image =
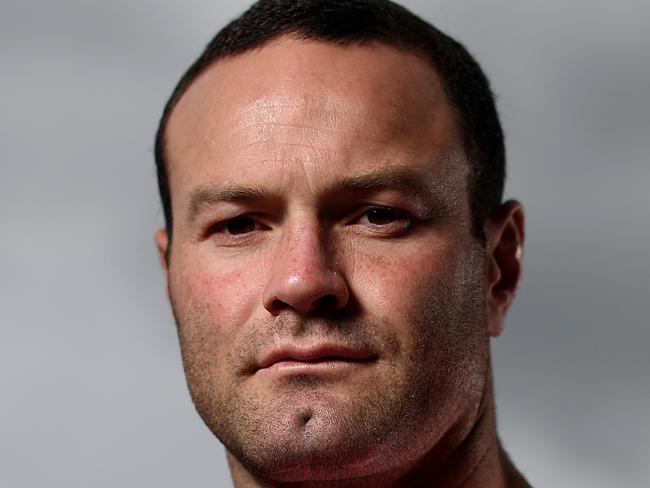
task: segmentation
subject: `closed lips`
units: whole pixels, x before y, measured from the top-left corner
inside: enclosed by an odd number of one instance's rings
[[[297,362],[314,363],[332,361],[357,362],[369,362],[376,359],[376,355],[372,354],[367,351],[331,346],[320,346],[306,349],[300,349],[296,348],[288,349],[283,349],[275,351],[266,356],[259,364],[259,369],[264,369],[281,362]]]

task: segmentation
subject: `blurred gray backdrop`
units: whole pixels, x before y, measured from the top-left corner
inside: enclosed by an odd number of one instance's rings
[[[248,2],[193,0],[34,1],[2,0],[0,16],[0,487],[124,487],[231,486],[223,451],[195,413],[185,386],[176,338],[151,233],[163,220],[158,200],[152,154],[153,134],[163,105],[178,77],[217,29],[245,8]],[[510,170],[506,196],[520,198],[527,207],[528,238],[525,280],[503,336],[493,342],[499,429],[507,450],[536,487],[650,487],[650,313],[650,165],[650,3],[643,1],[414,0],[401,2],[463,42],[480,61],[492,80],[507,134]]]

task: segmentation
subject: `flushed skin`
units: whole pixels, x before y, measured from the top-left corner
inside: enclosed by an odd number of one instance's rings
[[[178,329],[189,388],[200,415],[227,447],[236,486],[430,486],[524,486],[498,445],[494,424],[488,338],[499,333],[520,277],[524,214],[518,202],[506,202],[486,224],[486,243],[472,237],[466,163],[453,113],[434,68],[422,56],[377,43],[346,47],[282,37],[257,50],[216,62],[190,86],[172,113],[165,136],[174,222],[172,244],[163,229],[156,234]]]

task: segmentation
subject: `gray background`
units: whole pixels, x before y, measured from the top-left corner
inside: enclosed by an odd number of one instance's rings
[[[163,103],[180,74],[217,29],[245,7],[247,3],[193,0],[34,1],[2,0],[0,12],[0,487],[229,486],[223,451],[195,413],[184,384],[174,328],[166,301],[151,231],[163,221],[156,193],[152,154],[153,134]],[[650,170],[650,4],[645,1],[412,1],[402,2],[464,42],[484,66],[494,85],[508,138],[510,165],[507,196],[520,198],[527,206],[528,234],[525,280],[503,336],[493,343],[500,436],[518,465],[537,487],[650,487],[650,358],[648,354],[650,283]]]

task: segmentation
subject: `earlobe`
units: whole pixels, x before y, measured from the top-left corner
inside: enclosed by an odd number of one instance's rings
[[[522,259],[524,239],[524,211],[520,203],[515,201],[508,201],[501,205],[497,211],[489,218],[486,227],[486,245],[488,256],[488,279],[486,293],[488,332],[490,336],[498,336],[503,329],[506,314],[515,296],[521,279],[523,267]]]
[[[154,238],[158,249],[160,262],[164,272],[167,276],[168,268],[168,250],[169,242],[168,235],[165,229],[161,228],[155,231]]]

